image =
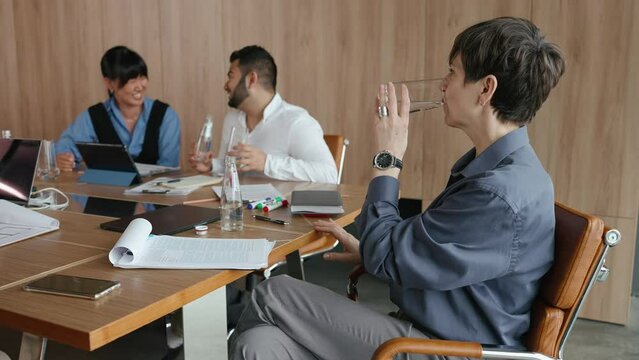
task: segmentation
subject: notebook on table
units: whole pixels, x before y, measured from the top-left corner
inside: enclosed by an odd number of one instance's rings
[[[171,236],[150,236],[154,232],[153,226],[147,221],[143,219],[134,219],[123,233],[109,254],[109,259],[114,266],[122,268],[196,269],[259,269],[268,266],[268,255],[276,243],[265,238],[251,239],[200,238]]]
[[[103,223],[99,226],[103,229],[120,232],[124,231],[132,220],[139,218],[143,218],[149,221],[152,226],[152,234],[159,235],[166,235],[173,234],[188,230],[197,225],[213,222],[220,219],[219,209],[215,208],[208,208],[184,205],[172,205],[174,206],[165,207],[157,210],[131,216],[124,217],[119,219]]]
[[[179,178],[171,179],[167,181],[159,181],[161,186],[173,189],[196,188],[217,184],[222,182],[223,178],[219,177],[215,177],[206,175],[195,175]]]
[[[55,219],[27,208],[18,205],[5,200],[0,200],[0,247],[6,245],[52,231],[59,229],[59,221]]]
[[[0,199],[9,201],[19,205],[27,205],[30,197],[37,166],[41,140],[13,139],[0,139]]]
[[[159,165],[139,163],[136,162],[135,165],[139,174],[144,177],[147,176],[157,175],[166,173],[179,171],[181,167],[174,167]]]
[[[314,190],[305,190],[303,191],[292,191],[290,208],[292,214],[340,214],[344,213],[342,198],[338,191]]]

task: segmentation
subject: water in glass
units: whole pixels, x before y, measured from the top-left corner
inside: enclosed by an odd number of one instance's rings
[[[243,210],[240,186],[235,160],[233,157],[227,156],[225,159],[225,168],[221,198],[221,205],[220,209],[221,221],[221,227],[223,231],[239,231],[243,229]]]
[[[233,202],[229,202],[222,204],[220,209],[221,221],[221,227],[223,231],[239,231],[243,229],[243,209],[242,202],[235,201]]]
[[[200,162],[204,161],[206,158],[208,153],[211,151],[212,143],[213,120],[212,115],[208,114],[206,120],[202,128],[198,139],[195,145],[195,150],[194,148],[195,155],[195,159]]]
[[[441,84],[443,79],[437,78],[438,79],[415,80],[411,81],[393,82],[395,88],[396,96],[398,103],[401,99],[401,85],[403,84],[407,86],[411,100],[410,109],[410,113],[416,113],[414,112],[429,110],[441,107],[442,103],[442,99]]]
[[[55,151],[55,146],[53,141],[49,140],[42,140],[40,150],[37,169],[36,174],[40,179],[45,180],[52,180],[56,178],[60,174],[60,170],[57,166]]]

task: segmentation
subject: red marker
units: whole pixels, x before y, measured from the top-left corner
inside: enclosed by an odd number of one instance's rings
[[[272,211],[281,207],[285,207],[288,205],[288,201],[285,199],[280,202],[277,202],[273,204],[269,204],[269,205],[264,207],[262,211],[267,212]]]

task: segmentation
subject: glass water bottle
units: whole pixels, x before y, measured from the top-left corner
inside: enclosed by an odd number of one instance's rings
[[[225,168],[223,180],[223,185],[221,197],[221,206],[220,210],[221,216],[221,227],[223,231],[239,231],[243,229],[243,207],[237,169],[234,157],[226,156],[225,159]]]
[[[196,161],[201,162],[206,161],[207,155],[211,150],[212,144],[213,120],[212,115],[208,114],[206,117],[206,120],[202,128],[194,150],[195,152],[195,157]]]

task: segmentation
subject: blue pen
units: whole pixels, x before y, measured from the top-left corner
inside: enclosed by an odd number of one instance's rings
[[[272,199],[270,197],[264,198],[266,199],[250,202],[248,203],[247,208],[248,209],[256,209],[259,204],[262,204]]]

